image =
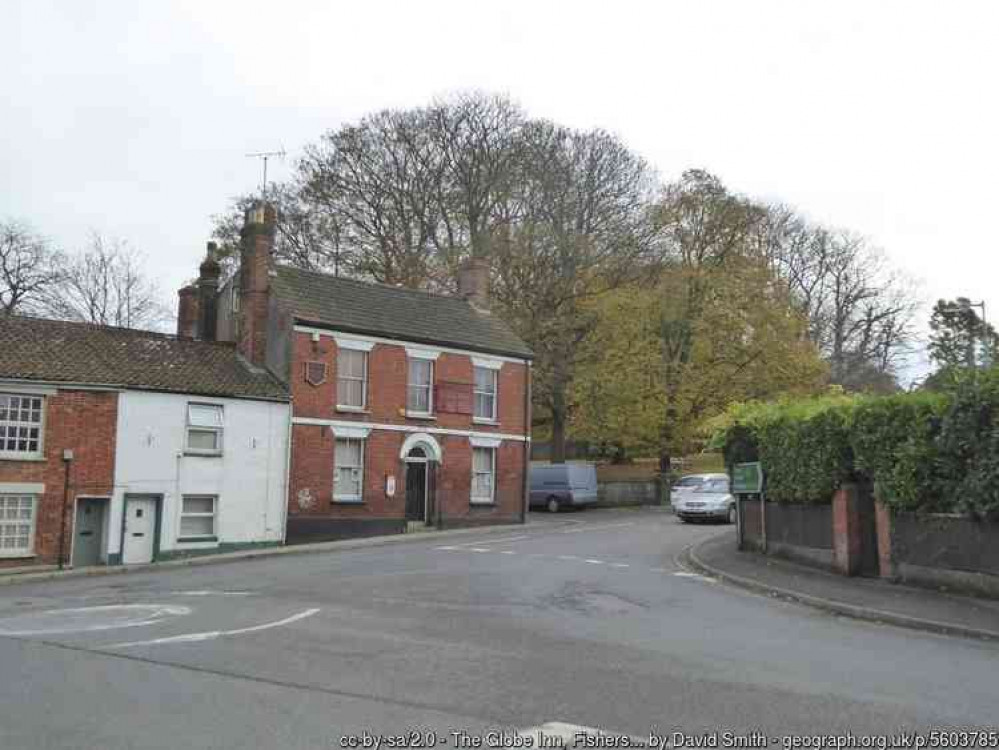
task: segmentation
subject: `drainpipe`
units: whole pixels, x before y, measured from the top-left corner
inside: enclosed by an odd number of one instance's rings
[[[67,507],[69,503],[70,474],[71,466],[74,457],[72,449],[64,449],[62,459],[64,463],[65,470],[64,475],[64,490],[62,510],[60,518],[61,522],[59,548],[58,570],[63,570],[65,566],[65,551],[66,521]]]
[[[529,472],[530,468],[530,440],[531,418],[531,364],[529,360],[525,360],[524,412],[524,431],[523,452],[524,456],[523,479],[523,492],[521,512],[521,523],[526,525],[529,500],[530,482]]]
[[[288,412],[286,433],[287,437],[285,463],[285,475],[283,496],[284,500],[281,513],[281,542],[282,546],[286,545],[287,535],[288,510],[290,502],[291,472],[291,457],[293,433],[293,422],[294,408],[292,399],[286,404]]]

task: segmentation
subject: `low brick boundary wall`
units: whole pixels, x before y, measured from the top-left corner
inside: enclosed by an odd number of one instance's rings
[[[667,495],[663,488],[663,483],[658,480],[646,480],[644,481],[607,481],[598,483],[598,500],[597,507],[613,507],[651,505],[657,505],[666,501]]]
[[[766,508],[767,540],[767,553],[826,568],[833,568],[832,510],[830,505],[782,504],[768,502]],[[741,501],[743,532],[743,548],[761,551],[763,542],[761,531],[761,511],[759,499]]]
[[[999,524],[987,522],[956,514],[920,514],[908,512],[893,513],[879,503],[878,514],[878,531],[880,576],[897,581],[936,588],[945,588],[999,598]]]

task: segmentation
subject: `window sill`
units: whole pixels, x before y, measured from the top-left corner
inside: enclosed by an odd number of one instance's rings
[[[220,452],[202,452],[186,450],[182,453],[186,457],[213,458],[223,458],[224,454]]]
[[[0,559],[8,560],[11,559],[22,559],[27,560],[36,558],[38,554],[31,552],[12,551],[10,552],[0,552]]]
[[[218,543],[218,536],[205,536],[203,537],[180,537],[175,541],[179,544],[192,543]]]
[[[355,505],[357,506],[364,505],[364,501],[363,498],[340,498],[334,497],[331,502],[335,505]]]
[[[474,507],[495,507],[496,503],[495,500],[482,500],[470,499],[470,505]]]
[[[433,413],[429,413],[413,412],[407,410],[405,414],[406,418],[411,419],[423,420],[430,421],[437,421],[437,417]]]
[[[499,426],[500,424],[498,420],[492,419],[473,417],[472,422],[474,424],[492,426]]]
[[[367,414],[371,414],[370,410],[369,410],[364,407],[356,407],[348,406],[338,405],[334,408],[338,412],[344,413]]]
[[[0,454],[0,461],[38,462],[45,462],[46,458],[42,455],[28,455],[6,454]]]

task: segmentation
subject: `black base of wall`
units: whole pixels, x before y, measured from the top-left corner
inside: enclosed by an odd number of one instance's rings
[[[510,517],[470,518],[445,519],[443,525],[443,529],[452,529],[469,528],[521,523],[520,515]]]
[[[288,517],[286,543],[290,545],[316,542],[405,533],[407,522],[403,519],[354,519],[311,517]]]

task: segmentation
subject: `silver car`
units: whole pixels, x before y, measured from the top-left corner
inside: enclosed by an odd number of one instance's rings
[[[691,474],[684,476],[679,479],[671,486],[670,495],[670,500],[673,510],[676,511],[677,503],[682,499],[687,497],[706,482],[713,480],[724,480],[728,478],[726,473],[703,473],[701,474]]]
[[[729,478],[725,475],[714,475],[700,483],[700,485],[682,493],[673,503],[675,513],[684,523],[694,519],[705,520],[718,520],[729,523],[734,522],[736,509],[734,496],[730,492]]]

